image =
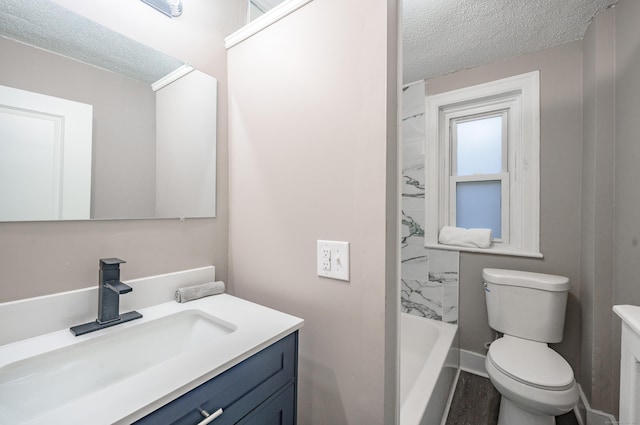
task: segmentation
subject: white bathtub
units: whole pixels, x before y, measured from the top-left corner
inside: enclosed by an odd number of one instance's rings
[[[450,394],[453,388],[459,367],[459,353],[457,340],[458,326],[408,314],[401,312],[400,371],[400,425],[439,425],[442,421]]]

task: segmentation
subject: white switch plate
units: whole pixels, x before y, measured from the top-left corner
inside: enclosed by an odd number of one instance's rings
[[[341,280],[349,281],[349,243],[345,242],[317,240],[317,273],[319,276]]]

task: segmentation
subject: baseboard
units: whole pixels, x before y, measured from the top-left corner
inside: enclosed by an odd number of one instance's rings
[[[580,397],[578,404],[574,409],[577,419],[580,425],[614,425],[618,423],[613,415],[591,408],[587,399],[580,385],[578,383]]]
[[[483,377],[488,378],[485,366],[485,360],[486,356],[473,352],[462,349],[460,349],[460,369]]]

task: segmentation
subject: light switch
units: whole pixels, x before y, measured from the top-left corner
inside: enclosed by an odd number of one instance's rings
[[[341,280],[349,281],[349,243],[345,242],[317,240],[317,273],[319,276]]]

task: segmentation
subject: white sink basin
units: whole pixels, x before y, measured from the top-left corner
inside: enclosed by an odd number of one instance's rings
[[[25,422],[93,393],[116,384],[123,380],[183,355],[210,348],[212,344],[220,344],[226,336],[234,332],[238,326],[198,310],[189,310],[137,324],[133,322],[121,328],[116,327],[78,338],[76,343],[8,364],[0,368],[0,423],[12,424]]]

